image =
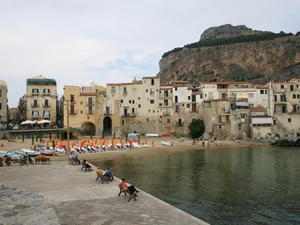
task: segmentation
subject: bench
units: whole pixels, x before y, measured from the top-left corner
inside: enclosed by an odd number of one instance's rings
[[[102,184],[105,182],[109,183],[109,178],[101,174],[98,174],[97,172],[97,176],[96,180],[100,179]]]
[[[128,192],[129,196],[128,203],[131,199],[135,199],[133,200],[137,201],[136,197],[137,197],[136,191],[134,191],[130,188],[134,188],[133,186],[129,186],[128,189],[124,189],[126,188],[120,186],[121,185],[118,185],[119,187],[120,192],[119,192],[118,196],[119,196],[123,193],[124,193],[126,197]]]

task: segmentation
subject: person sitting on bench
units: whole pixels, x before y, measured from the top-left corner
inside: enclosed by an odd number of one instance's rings
[[[111,169],[112,168],[109,168],[105,170],[104,175],[104,176],[109,177],[111,177],[113,173]]]
[[[81,171],[82,170],[86,171],[84,172],[91,171],[91,165],[90,165],[85,161],[87,160],[83,160]]]
[[[125,181],[125,178],[123,178],[121,182],[118,184],[120,188],[120,190],[123,190],[124,192],[124,193],[128,191],[128,185]]]

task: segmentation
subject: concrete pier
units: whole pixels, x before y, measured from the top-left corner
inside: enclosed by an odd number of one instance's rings
[[[45,165],[14,166],[12,167],[0,167],[0,183],[5,186],[0,187],[0,224],[50,224],[73,225],[77,224],[88,225],[121,225],[132,224],[151,225],[158,224],[181,225],[208,224],[156,198],[142,191],[138,195],[137,201],[133,201],[127,202],[128,198],[118,196],[119,190],[116,179],[108,184],[101,184],[101,182],[95,180],[96,176],[95,171],[89,172],[80,172],[80,166],[73,166],[69,165],[65,162],[51,162],[51,164]],[[26,215],[30,213],[31,219]]]

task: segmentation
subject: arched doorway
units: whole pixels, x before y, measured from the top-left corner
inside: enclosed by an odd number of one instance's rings
[[[95,134],[95,126],[94,124],[90,122],[85,122],[87,123],[83,123],[81,126],[80,133],[83,135],[90,136],[94,136]]]
[[[112,122],[111,118],[107,116],[107,118],[106,116],[103,120],[103,132],[104,136],[111,136],[112,134]]]

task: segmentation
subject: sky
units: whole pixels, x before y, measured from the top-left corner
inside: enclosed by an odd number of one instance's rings
[[[8,103],[11,108],[17,106],[20,97],[25,94],[26,79],[40,74],[56,80],[58,85],[58,94],[63,95],[63,85],[88,85],[92,82],[105,86],[106,83],[121,82],[131,82],[135,76],[138,80],[144,76],[155,76],[159,71],[159,61],[164,52],[186,44],[198,41],[202,32],[209,27],[227,24],[238,25],[242,24],[257,30],[282,31],[295,33],[300,31],[300,0],[253,0],[249,1],[237,0],[212,0],[208,1],[192,0],[114,0],[107,1],[96,0],[0,0],[0,79],[8,82]]]

